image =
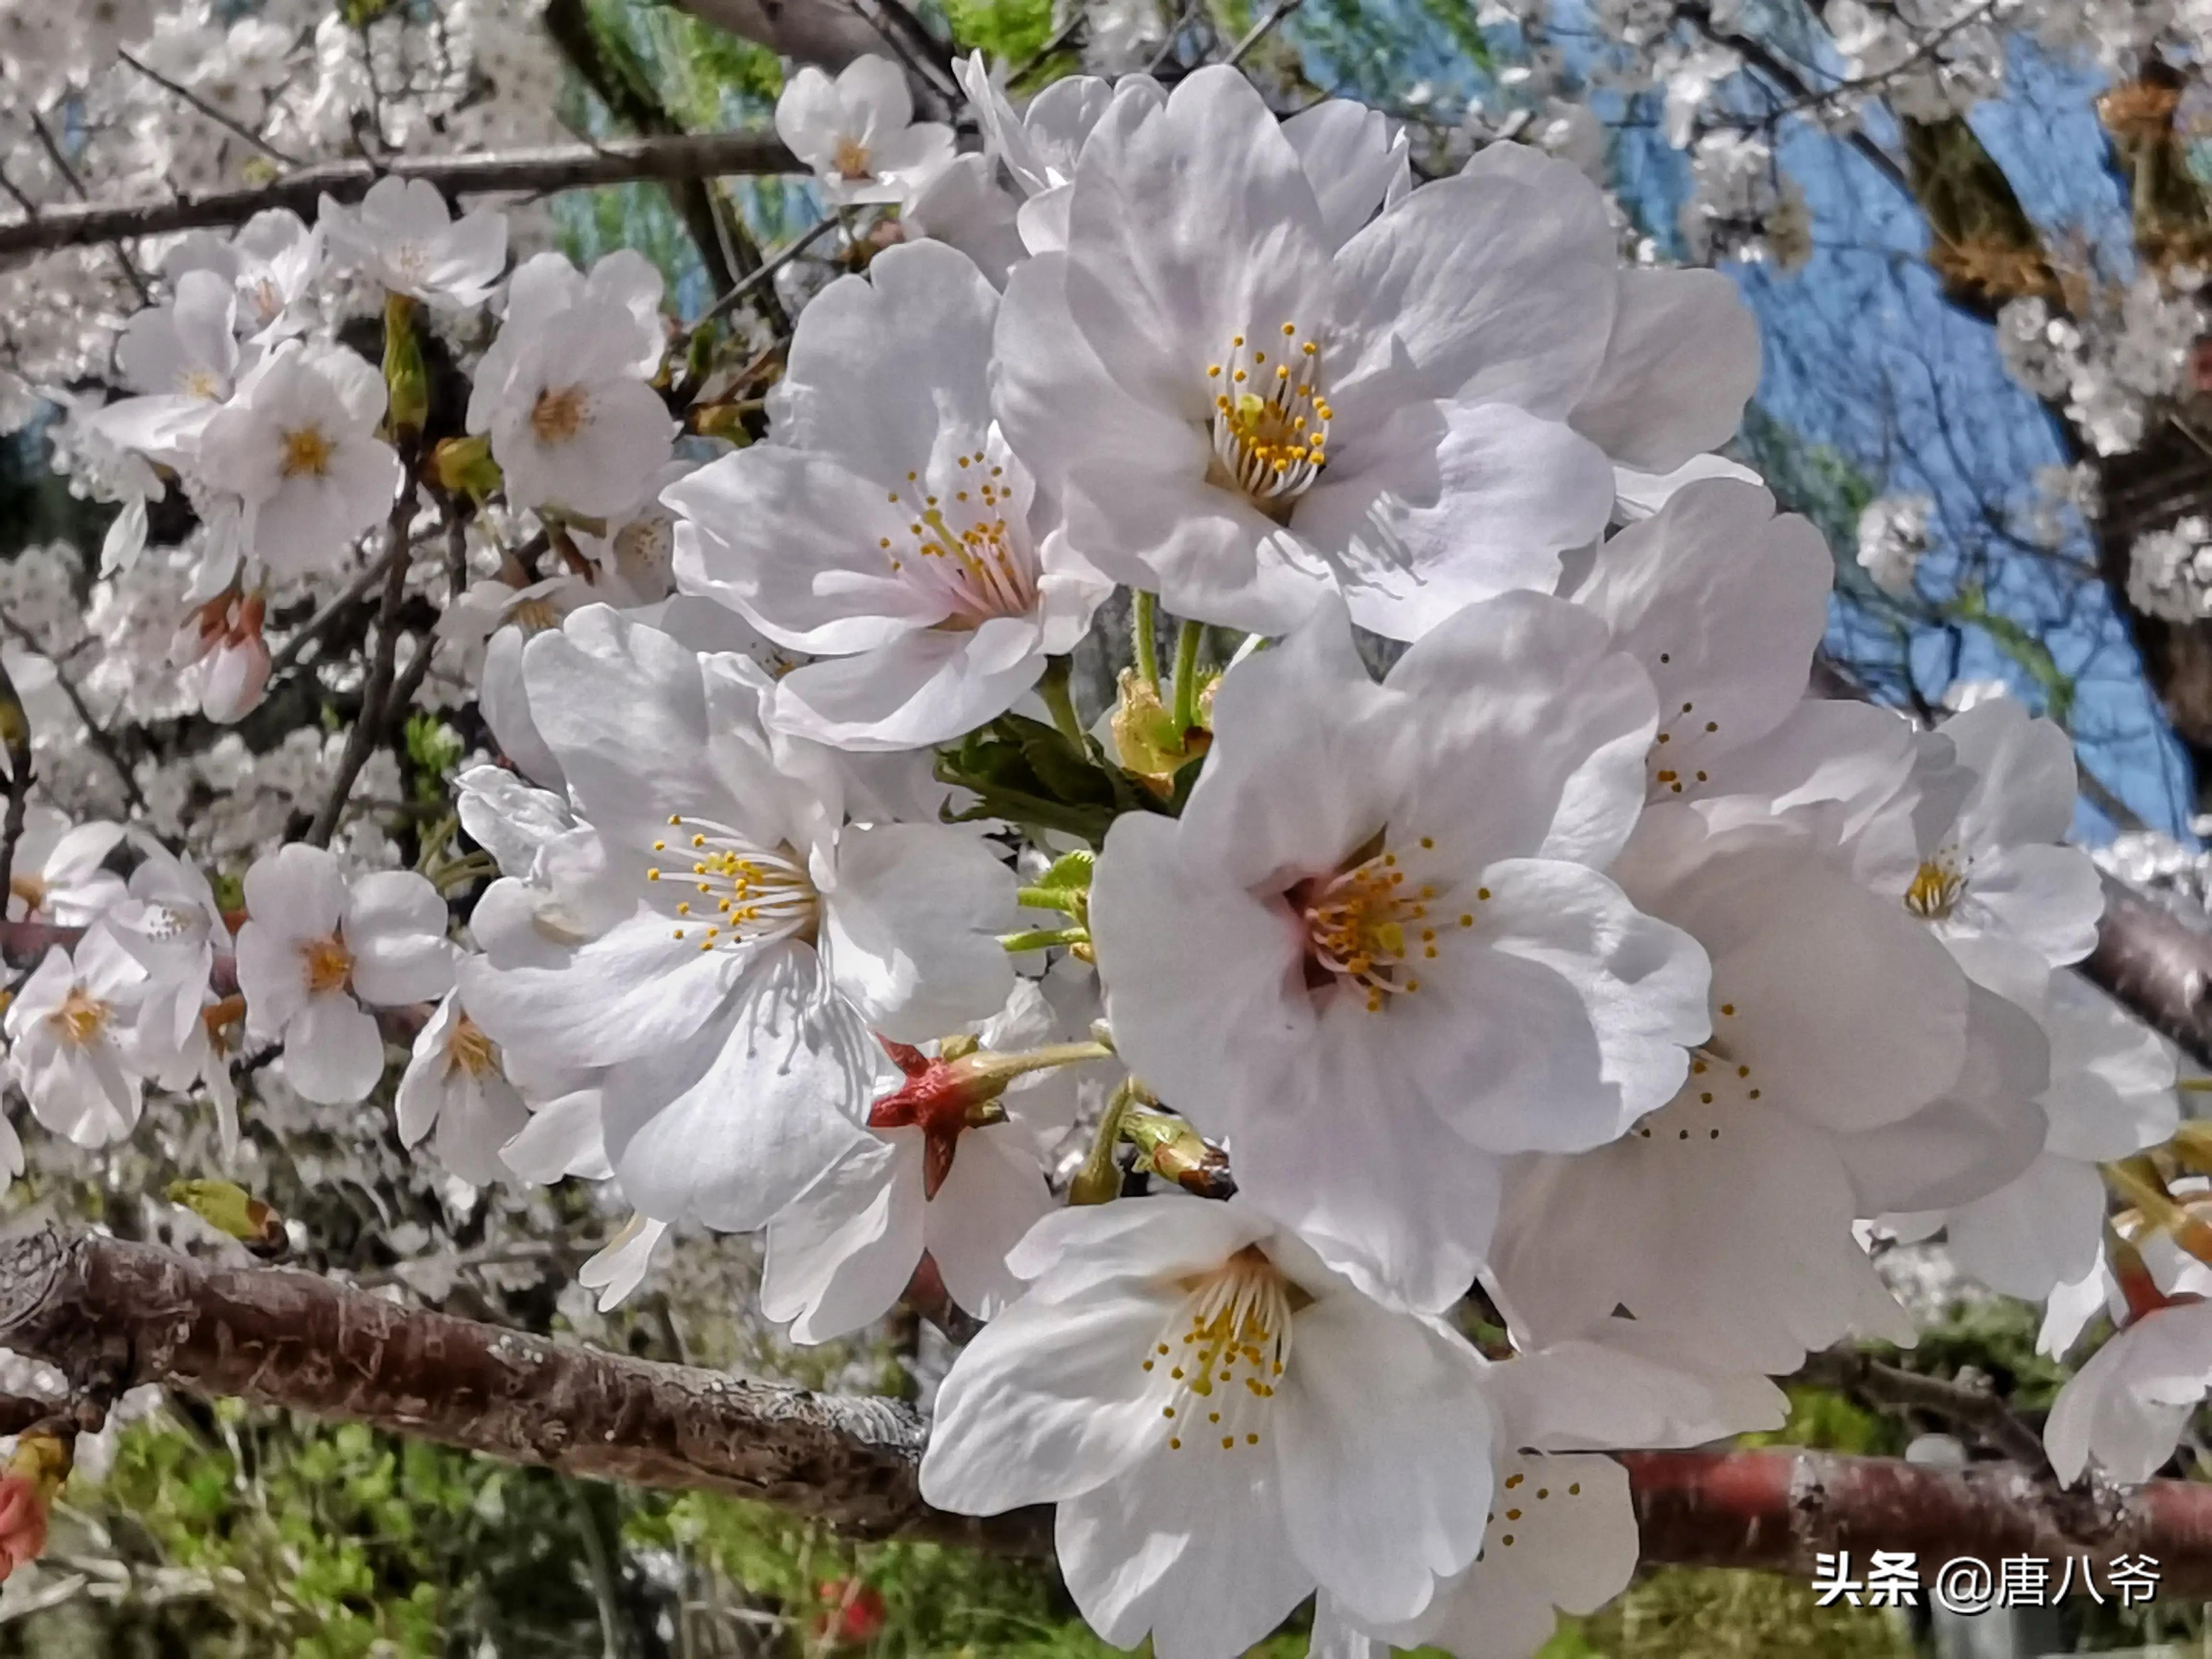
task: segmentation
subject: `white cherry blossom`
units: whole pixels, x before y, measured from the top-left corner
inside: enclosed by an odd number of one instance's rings
[[[817,175],[833,202],[854,204],[904,201],[953,158],[953,134],[943,124],[914,120],[912,97],[902,69],[889,58],[865,54],[852,60],[834,79],[812,64],[803,65],[788,79],[777,101],[774,120],[778,136]]]
[[[82,1147],[98,1147],[124,1139],[137,1125],[142,1109],[145,1075],[132,1034],[135,1011],[144,988],[144,971],[104,927],[94,927],[73,947],[52,946],[9,1005],[4,1019],[9,1073],[40,1124]],[[11,1161],[21,1170],[20,1148]]]
[[[237,395],[209,419],[199,435],[198,463],[210,485],[235,495],[243,507],[240,532],[243,549],[282,576],[334,568],[356,538],[386,515],[402,484],[402,469],[397,453],[376,434],[387,404],[383,378],[372,366],[349,351],[293,346],[279,347],[241,386]]]
[[[393,294],[460,307],[478,305],[487,298],[506,265],[507,228],[504,215],[482,208],[454,220],[435,184],[387,175],[373,185],[357,206],[343,206],[325,195],[320,201],[318,226],[333,263],[357,271]]]
[[[647,1215],[740,1231],[762,1225],[859,1142],[880,1057],[872,1030],[901,1042],[927,1039],[1002,1005],[1012,976],[992,933],[1012,903],[1012,876],[970,832],[939,824],[846,824],[842,781],[832,765],[783,751],[758,723],[764,676],[743,658],[701,657],[664,634],[594,606],[531,641],[523,656],[531,710],[591,834],[574,944],[549,966],[470,962],[460,990],[471,1015],[504,1049],[570,1069],[605,1069],[605,1151],[628,1198]]]
[[[1241,1653],[1318,1588],[1359,1617],[1380,1622],[1409,1620],[1426,1607],[1438,1583],[1474,1560],[1492,1500],[1492,1413],[1485,1398],[1486,1362],[1447,1327],[1374,1300],[1326,1266],[1308,1245],[1247,1205],[1172,1198],[1061,1211],[1040,1221],[1008,1262],[1028,1291],[963,1350],[941,1386],[921,1486],[933,1504],[984,1515],[1032,1503],[1054,1503],[1057,1553],[1069,1590],[1097,1632],[1126,1648],[1149,1632],[1161,1659]]]
[[[1637,823],[1656,712],[1649,680],[1589,611],[1553,599],[1517,593],[1473,606],[1423,637],[1376,685],[1357,658],[1341,606],[1330,603],[1291,640],[1231,669],[1214,698],[1214,746],[1181,820],[1127,813],[1113,823],[1093,882],[1091,924],[1118,1051],[1168,1104],[1230,1141],[1242,1188],[1303,1229],[1333,1261],[1364,1262],[1423,1305],[1443,1306],[1462,1292],[1487,1241],[1503,1154],[1598,1146],[1674,1095],[1709,1026],[1705,956],[1686,933],[1642,914],[1603,872]]]
[[[249,1035],[258,1041],[283,1042],[287,1079],[305,1099],[337,1104],[364,1098],[383,1074],[385,1047],[372,1010],[438,999],[453,986],[455,949],[446,936],[447,907],[427,879],[409,871],[374,872],[347,881],[334,854],[304,843],[290,843],[251,866],[243,883],[247,917],[236,939],[237,970]]]
[[[662,284],[658,271],[635,252],[623,249],[599,260],[586,276],[557,254],[538,255],[520,269],[509,288],[506,323],[479,368],[466,415],[470,431],[489,434],[509,501],[516,506],[556,506],[592,518],[620,513],[638,504],[668,457],[676,424],[648,381],[659,364],[664,342],[659,311]]]
[[[411,1146],[435,1133],[431,1143],[440,1164],[456,1175],[477,1186],[489,1185],[509,1174],[501,1149],[527,1125],[531,1111],[505,1073],[499,1049],[468,1015],[457,993],[447,992],[416,1039],[410,1060],[398,1084],[394,1104],[401,1143]]]
[[[1467,602],[1516,588],[1551,589],[1563,550],[1594,538],[1610,515],[1614,488],[1605,453],[1566,423],[1599,373],[1617,302],[1612,234],[1595,191],[1563,195],[1496,170],[1420,186],[1343,240],[1294,143],[1240,73],[1219,65],[1193,73],[1156,109],[1142,98],[1117,99],[1083,144],[1069,198],[1066,252],[1033,258],[1012,276],[999,325],[999,417],[1045,489],[1065,499],[1071,544],[1117,581],[1158,590],[1169,610],[1230,626],[1279,633],[1340,590],[1358,623],[1393,637],[1413,638]]]
[[[950,740],[1003,713],[1035,684],[1048,656],[1070,653],[1109,585],[1066,549],[1025,466],[991,421],[988,369],[998,296],[965,255],[933,243],[887,249],[863,277],[842,278],[807,307],[793,341],[770,441],[727,456],[671,486],[663,498],[678,516],[676,569],[681,585],[726,603],[777,643],[825,657],[781,677],[770,702],[770,719],[791,732],[846,747],[914,748]]]

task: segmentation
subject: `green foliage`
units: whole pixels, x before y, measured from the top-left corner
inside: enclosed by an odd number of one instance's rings
[[[2051,652],[2038,635],[2014,620],[1989,608],[1984,590],[1979,584],[1970,584],[1941,610],[1947,618],[1981,629],[2004,657],[2020,669],[2041,691],[2042,712],[2062,726],[2069,726],[2075,689],[2075,681],[2059,668]]]
[[[968,819],[996,818],[1080,836],[1096,845],[1103,842],[1108,826],[1119,813],[1164,805],[1118,767],[1109,764],[1050,725],[1010,713],[939,751],[935,774],[941,781],[970,789],[980,797],[979,804],[959,816]],[[1167,809],[1180,810],[1180,798]]]
[[[414,788],[419,799],[436,803],[445,799],[445,781],[457,768],[466,752],[465,742],[455,730],[428,711],[416,711],[410,715],[404,731],[404,747],[414,777]]]
[[[1757,1572],[1671,1568],[1654,1574],[1633,1587],[1609,1608],[1584,1622],[1577,1638],[1587,1645],[1564,1652],[1601,1654],[1607,1659],[1912,1659],[1916,1649],[1901,1615],[1887,1609],[1814,1607],[1812,1595],[1801,1583]]]
[[[963,50],[981,49],[991,62],[1022,66],[1040,50],[1054,29],[1053,0],[947,0],[946,10],[955,39]]]

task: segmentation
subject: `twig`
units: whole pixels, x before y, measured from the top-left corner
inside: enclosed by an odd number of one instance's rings
[[[0,817],[0,915],[3,915],[6,900],[11,890],[14,859],[23,831],[33,774],[30,729],[26,708],[3,663],[0,663],[0,750],[3,750],[9,767],[4,816]]]
[[[0,609],[0,627],[27,648],[46,657],[54,665],[56,684],[86,729],[88,740],[118,773],[126,797],[135,811],[144,811],[147,804],[117,740],[94,717],[79,690],[43,643],[9,613]]]
[[[728,313],[763,284],[769,283],[779,272],[842,222],[836,216],[823,217],[738,282],[703,312],[693,326],[693,333]]]
[[[1277,0],[1267,13],[1253,25],[1224,61],[1231,66],[1239,65],[1246,56],[1263,39],[1298,8],[1303,0]]]
[[[346,589],[313,615],[273,657],[270,672],[272,677],[290,665],[311,642],[321,635],[339,616],[366,596],[374,588],[393,559],[402,556],[405,550],[404,546],[388,550],[356,576]]]
[[[408,567],[409,535],[419,487],[418,457],[408,456],[404,484],[387,524],[387,553],[383,562],[385,585],[377,620],[378,644],[357,714],[325,799],[304,839],[315,847],[329,846],[355,782],[375,746],[389,711],[387,705],[393,682],[398,635],[398,616],[403,600]]]
[[[340,202],[356,202],[383,175],[427,179],[450,194],[542,193],[647,179],[685,179],[728,175],[798,173],[806,170],[775,136],[751,131],[693,135],[657,135],[480,155],[343,160],[302,167],[257,187],[173,197],[149,204],[50,206],[34,218],[0,226],[0,257],[198,228],[240,224],[264,210],[284,206],[311,218],[325,192]]]
[[[1887,1364],[1869,1355],[1850,1349],[1834,1349],[1810,1356],[1795,1379],[1856,1396],[1869,1404],[1923,1412],[1972,1431],[1990,1447],[2032,1470],[2045,1466],[2041,1439],[2015,1416],[2005,1401],[1989,1388],[1923,1375]]]
[[[117,55],[122,62],[177,96],[201,115],[220,125],[272,159],[290,167],[301,165],[300,159],[280,149],[256,132],[200,98],[197,94],[146,64],[127,49],[118,49]]]
[[[79,200],[88,200],[88,192],[59,143],[40,114],[34,109],[29,116],[34,131],[54,167]],[[104,239],[118,262],[126,278],[143,306],[154,303],[150,289],[119,238],[110,237]]]

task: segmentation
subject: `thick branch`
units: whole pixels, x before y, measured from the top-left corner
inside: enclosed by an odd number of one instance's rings
[[[2057,1492],[2012,1463],[1993,1462],[1946,1468],[1810,1451],[1623,1453],[1631,1474],[1647,1562],[1758,1569],[1809,1578],[1818,1553],[1848,1551],[1861,1572],[1875,1549],[1915,1552],[1923,1581],[1951,1558],[1972,1555],[1994,1568],[2002,1557],[2088,1558],[2101,1569],[2117,1555],[2149,1555],[2160,1564],[2160,1595],[2195,1599],[2212,1589],[2212,1488],[2188,1480],[2154,1480],[2132,1492]]]
[[[2081,966],[2081,972],[2140,1018],[2175,1042],[2200,1064],[2212,1066],[2212,935],[2192,929],[2166,908],[2144,898],[2108,875],[2105,880],[2106,909],[2100,925],[2098,947]]]
[[[542,193],[644,179],[681,180],[735,174],[772,174],[805,170],[774,136],[750,131],[690,135],[660,135],[465,156],[393,157],[378,164],[363,160],[326,162],[284,173],[265,185],[247,189],[175,196],[163,200],[128,205],[75,204],[43,208],[36,216],[0,225],[0,258],[196,228],[239,224],[267,208],[289,208],[312,219],[325,192],[342,201],[356,200],[385,173],[428,179],[450,194]]]
[[[511,1461],[657,1488],[711,1490],[777,1504],[867,1537],[921,1536],[1034,1554],[1049,1547],[1049,1528],[1036,1510],[975,1522],[933,1510],[921,1500],[915,1471],[926,1432],[918,1417],[897,1401],[837,1398],[586,1348],[400,1304],[305,1273],[264,1267],[222,1268],[147,1245],[48,1228],[0,1243],[0,1345],[59,1366],[76,1387],[99,1399],[147,1381],[377,1426]],[[1943,1469],[1804,1451],[1627,1454],[1648,1562],[1759,1568],[1808,1577],[1818,1552],[1917,1549],[1927,1570],[1954,1556],[2151,1554],[2161,1563],[2164,1594],[2212,1595],[2212,1486],[2156,1481],[2130,1495],[2059,1492],[2010,1463]]]

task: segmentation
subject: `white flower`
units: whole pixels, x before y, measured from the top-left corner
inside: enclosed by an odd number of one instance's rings
[[[480,1187],[491,1184],[509,1173],[501,1156],[502,1147],[527,1125],[531,1115],[514,1084],[507,1078],[498,1048],[464,1010],[458,993],[447,993],[417,1036],[410,1062],[398,1085],[394,1105],[401,1144],[413,1146],[435,1128],[434,1149],[439,1163],[463,1180]]]
[[[290,344],[278,349],[201,430],[198,460],[210,483],[242,501],[241,545],[280,575],[293,576],[333,568],[354,538],[385,517],[401,487],[403,472],[397,453],[375,434],[386,407],[384,380],[376,369],[348,350],[310,350]]]
[[[1894,599],[1909,599],[1915,593],[1914,577],[1921,559],[1931,544],[1930,518],[1936,509],[1933,499],[1923,494],[1882,495],[1863,509],[1857,523],[1857,562],[1877,587]]]
[[[1071,192],[1066,252],[1032,259],[1012,274],[1000,321],[997,406],[1010,441],[1066,507],[1071,544],[1115,580],[1153,590],[1179,615],[1273,634],[1295,624],[1332,590],[1341,590],[1358,623],[1393,637],[1413,638],[1467,602],[1516,588],[1552,589],[1561,550],[1595,538],[1613,507],[1612,471],[1601,450],[1567,423],[1603,368],[1621,290],[1601,196],[1562,166],[1570,190],[1530,183],[1502,167],[1419,187],[1343,240],[1387,187],[1387,173],[1324,201],[1297,145],[1238,70],[1218,65],[1188,76],[1158,109],[1120,96],[1083,145]]]
[[[357,208],[343,206],[326,195],[319,202],[319,225],[334,262],[359,271],[392,293],[463,307],[477,305],[488,297],[506,264],[507,224],[502,213],[482,208],[453,221],[439,188],[427,180],[386,176],[372,185]]]
[[[232,725],[260,705],[273,662],[263,632],[266,601],[259,592],[246,596],[232,588],[198,608],[174,636],[168,656],[171,665],[190,670],[182,680],[209,720]]]
[[[1572,597],[1610,623],[1614,645],[1641,662],[1657,691],[1661,720],[1645,763],[1654,802],[1747,798],[1729,810],[1759,816],[1814,801],[1840,801],[1868,811],[1892,796],[1911,768],[1912,728],[1898,714],[1851,701],[1805,698],[1812,657],[1826,629],[1833,562],[1819,530],[1797,514],[1776,516],[1772,496],[1753,483],[1705,477],[1674,490],[1653,514],[1629,526],[1598,549]]]
[[[348,884],[331,853],[294,842],[253,863],[244,881],[248,918],[236,937],[237,970],[250,1033],[259,1041],[283,1042],[286,1079],[304,1098],[325,1104],[361,1100],[376,1085],[384,1067],[383,1042],[370,1007],[401,1006],[441,997],[453,984],[454,948],[446,937],[447,908],[430,883],[410,871],[374,872]]]
[[[117,366],[126,385],[140,395],[111,403],[91,418],[108,439],[171,465],[190,462],[201,431],[233,391],[242,361],[234,328],[238,301],[228,281],[210,270],[188,270],[178,278],[173,301],[134,313],[116,345]]]
[[[1291,640],[1230,670],[1214,699],[1214,745],[1180,820],[1134,811],[1115,820],[1098,862],[1091,902],[1091,929],[1118,1052],[1168,1105],[1231,1140],[1240,1187],[1303,1231],[1334,1261],[1368,1263],[1419,1305],[1444,1306],[1464,1291],[1488,1237],[1500,1154],[1601,1145],[1674,1095],[1708,1029],[1705,956],[1685,933],[1640,914],[1602,871],[1627,838],[1643,804],[1643,760],[1656,719],[1649,680],[1589,612],[1557,599],[1517,593],[1470,607],[1417,642],[1377,686],[1358,662],[1341,607],[1332,602]]]
[[[144,1077],[131,1033],[132,1017],[143,988],[144,972],[104,927],[94,927],[71,951],[53,945],[9,1006],[4,1020],[9,1075],[22,1091],[38,1121],[82,1147],[97,1147],[123,1139],[137,1124],[142,1107]]]
[[[1030,1289],[963,1350],[941,1386],[921,1483],[928,1502],[963,1513],[993,1514],[1028,1503],[1054,1503],[1060,1570],[1085,1618],[1108,1643],[1129,1648],[1149,1632],[1160,1659],[1218,1659],[1257,1643],[1316,1588],[1369,1621],[1408,1620],[1426,1607],[1438,1582],[1474,1561],[1492,1504],[1492,1414],[1484,1397],[1485,1361],[1446,1327],[1374,1301],[1334,1273],[1298,1237],[1237,1200],[1224,1205],[1178,1197],[1064,1210],[1042,1220],[1009,1260]]]
[[[2065,1486],[2078,1482],[2093,1458],[2111,1479],[2130,1485],[2149,1480],[2171,1455],[2197,1405],[2212,1385],[2212,1302],[2185,1301],[2148,1311],[2113,1335],[2062,1388],[2045,1422],[2044,1439],[2053,1470]]]
[[[104,926],[146,971],[147,978],[141,999],[141,1036],[151,1058],[172,1058],[193,1046],[210,993],[217,952],[230,953],[231,936],[209,882],[198,868],[149,837],[136,837],[142,857],[131,876],[128,890],[106,914]]]
[[[104,865],[125,833],[122,825],[100,821],[74,826],[60,811],[36,802],[27,808],[23,830],[16,844],[7,902],[8,921],[46,923],[62,927],[82,927],[93,922],[125,895],[125,879]]]
[[[1913,1329],[1854,1238],[1853,1220],[1869,1212],[1862,1182],[1977,1197],[2013,1176],[2036,1152],[2045,1125],[2031,1098],[2045,1079],[1996,1063],[2022,1036],[2002,1000],[1977,993],[1950,956],[1885,896],[1856,884],[1847,857],[1796,825],[1774,821],[1714,834],[1692,809],[1652,807],[1612,872],[1639,908],[1687,930],[1711,954],[1712,1029],[1673,1100],[1612,1144],[1571,1155],[1516,1162],[1491,1261],[1504,1305],[1537,1342],[1558,1340],[1625,1306],[1639,1322],[1693,1342],[1719,1366],[1787,1372],[1803,1354],[1853,1333],[1909,1343]],[[2027,1064],[2040,1065],[2040,1040],[2028,1025]]]
[[[601,1313],[610,1311],[635,1291],[648,1270],[653,1255],[667,1230],[667,1223],[635,1214],[577,1272],[579,1283],[597,1292],[597,1307]]]
[[[471,432],[489,433],[509,502],[517,507],[558,506],[574,514],[596,517],[618,514],[638,504],[655,475],[667,462],[675,423],[649,382],[665,349],[659,313],[662,279],[642,257],[626,250],[602,258],[586,277],[557,254],[538,255],[520,269],[509,288],[507,322],[479,366],[466,416]]]
[[[991,422],[988,376],[997,295],[964,254],[925,241],[884,251],[864,276],[834,283],[801,313],[770,441],[725,457],[669,488],[663,498],[678,515],[676,570],[684,588],[721,599],[778,643],[831,659],[797,668],[778,680],[769,712],[776,725],[818,740],[854,748],[915,748],[950,740],[1001,714],[1035,684],[1048,656],[1071,652],[1109,586],[1052,534],[1027,468]]]
[[[903,201],[953,158],[953,132],[942,124],[914,121],[911,94],[902,68],[887,58],[869,55],[855,58],[833,80],[813,64],[802,66],[790,77],[778,100],[774,119],[778,136],[819,177],[831,201],[841,203]]]
[[[2002,1294],[2040,1301],[2093,1272],[2100,1258],[2108,1204],[2098,1164],[2124,1158],[2168,1139],[2179,1122],[2174,1061],[2160,1039],[2075,973],[2052,973],[2041,1020],[2051,1042],[2051,1085],[2040,1097],[2049,1128],[2034,1162],[2000,1189],[1937,1214],[1906,1218],[1914,1231],[1945,1226],[1950,1253],[1961,1268]]]
[[[820,1342],[860,1328],[884,1315],[905,1291],[927,1251],[954,1303],[980,1318],[994,1318],[1020,1289],[1005,1264],[1007,1253],[1053,1204],[1038,1159],[1073,1123],[1073,1094],[1054,1073],[1031,1073],[1015,1078],[987,1109],[950,1096],[908,1100],[904,1091],[879,1098],[870,1119],[873,1139],[856,1148],[769,1224],[760,1295],[763,1315],[791,1327],[799,1342]],[[983,1049],[1001,1053],[1042,1044],[1054,1025],[1052,1011],[1033,980],[1018,980],[1007,1007],[975,1034]],[[925,1073],[931,1057],[908,1048],[897,1058]]]
[[[264,344],[301,332],[307,326],[311,300],[324,260],[324,231],[319,225],[311,228],[289,209],[270,209],[254,215],[228,240],[207,232],[189,233],[164,261],[164,271],[181,287],[184,276],[191,270],[210,270],[232,284],[237,297],[235,325],[249,339]]]
[[[2073,744],[2064,731],[2048,720],[2034,719],[2014,699],[2000,697],[1977,704],[1920,736],[1913,779],[1863,836],[1857,856],[1862,880],[1898,900],[1938,935],[1976,981],[2033,1012],[2041,1006],[2050,969],[2077,963],[2094,948],[2103,897],[2100,877],[2086,853],[2060,844],[2071,827],[2077,798]]]
[[[548,1066],[605,1072],[605,1151],[629,1199],[647,1215],[741,1231],[762,1225],[860,1141],[880,1060],[871,1030],[900,1041],[927,1040],[1001,1006],[1012,976],[994,936],[1011,908],[1013,877],[974,834],[925,823],[846,825],[842,780],[822,751],[804,757],[772,742],[757,719],[765,675],[742,657],[700,657],[667,635],[595,605],[529,642],[523,657],[532,715],[558,762],[589,841],[577,845],[576,878],[557,886],[571,943],[547,966],[470,961],[460,989],[471,1014],[504,1049]]]

